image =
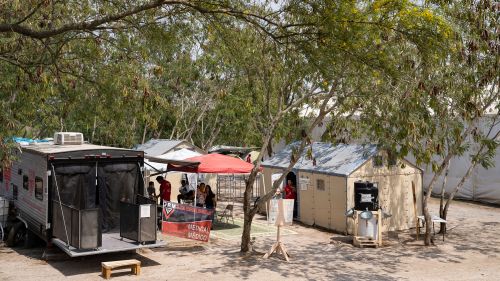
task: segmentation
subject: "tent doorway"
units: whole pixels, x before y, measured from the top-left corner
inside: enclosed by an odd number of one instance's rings
[[[291,181],[292,185],[295,190],[295,196],[296,198],[294,204],[294,208],[293,215],[294,219],[298,218],[298,212],[299,214],[297,207],[298,209],[299,203],[298,205],[299,199],[299,193],[297,187],[297,178],[295,172],[289,172],[286,177],[286,181],[285,185],[288,184],[288,181]]]

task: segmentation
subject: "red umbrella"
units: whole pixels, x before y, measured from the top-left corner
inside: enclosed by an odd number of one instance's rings
[[[200,162],[199,166],[196,168],[181,167],[173,165],[169,165],[168,170],[173,171],[180,171],[198,173],[215,173],[238,174],[243,174],[250,173],[254,166],[253,164],[247,162],[237,158],[220,154],[212,153],[214,154],[209,154],[192,157],[183,160],[185,161],[194,162]]]

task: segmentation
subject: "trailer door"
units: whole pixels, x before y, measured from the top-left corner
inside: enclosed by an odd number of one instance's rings
[[[97,173],[98,175],[99,205],[102,213],[102,224],[103,232],[113,230],[119,227],[120,217],[120,201],[131,203],[135,203],[135,198],[137,194],[143,195],[142,179],[140,175],[139,165],[136,163],[110,163],[108,164],[99,164]]]

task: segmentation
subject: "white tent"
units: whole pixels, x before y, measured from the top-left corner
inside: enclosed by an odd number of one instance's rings
[[[466,180],[461,190],[456,194],[455,198],[459,199],[463,199],[495,204],[500,204],[500,147],[496,149],[496,153],[493,159],[494,166],[488,169],[483,168],[481,165],[477,165],[473,170],[470,177]],[[455,188],[465,174],[471,164],[471,155],[475,155],[478,149],[477,143],[472,143],[467,150],[462,156],[458,156],[451,159],[449,167],[449,172],[445,188],[446,194],[450,194]],[[496,122],[494,118],[488,115],[481,119],[478,125],[479,129],[486,133],[492,125],[492,121]],[[434,175],[431,166],[423,167],[424,171],[424,188],[427,188]],[[433,195],[439,195],[442,187],[444,175],[441,175],[433,189]],[[496,123],[488,136],[491,138],[500,130],[500,124]],[[436,160],[440,160],[440,158],[435,157]]]
[[[196,152],[189,149],[184,148],[179,150],[169,152],[155,157],[159,158],[173,160],[184,160],[184,159],[201,155],[203,154]],[[145,163],[147,163],[146,168],[146,169],[155,171],[166,171],[167,169],[167,164],[158,163],[154,162],[150,162],[149,160],[145,159]]]

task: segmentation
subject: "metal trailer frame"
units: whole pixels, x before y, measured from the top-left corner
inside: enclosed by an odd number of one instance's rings
[[[70,245],[63,237],[55,237],[53,232],[54,222],[53,203],[56,195],[52,193],[53,174],[51,164],[87,163],[91,162],[108,163],[138,163],[141,177],[143,178],[144,164],[144,152],[125,149],[88,144],[76,145],[57,145],[56,144],[39,144],[22,146],[15,150],[19,160],[14,162],[9,168],[1,170],[0,185],[0,195],[10,199],[16,211],[16,220],[24,223],[26,229],[46,242],[51,242],[60,248],[71,257],[83,256],[115,252],[128,251],[143,248],[163,247],[167,242],[156,239],[153,243],[138,242],[121,237],[119,232],[101,234],[102,246],[94,249],[79,249]],[[140,187],[144,193],[144,186]],[[154,221],[156,232],[156,219]],[[143,179],[138,181],[144,183]],[[79,242],[81,237],[77,237]]]

